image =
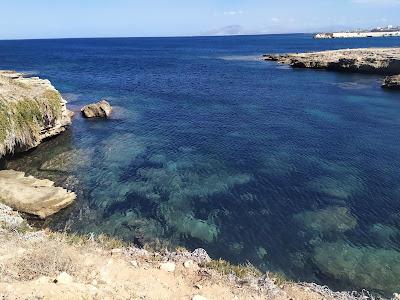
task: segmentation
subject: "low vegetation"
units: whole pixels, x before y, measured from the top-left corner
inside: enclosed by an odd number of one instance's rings
[[[40,135],[43,129],[53,126],[62,116],[63,103],[61,95],[46,81],[40,81],[40,79],[21,78],[11,78],[0,72],[0,157],[8,153],[12,153],[15,148],[28,149],[37,145],[41,139]]]

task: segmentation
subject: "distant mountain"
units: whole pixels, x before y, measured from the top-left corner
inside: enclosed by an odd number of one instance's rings
[[[244,29],[242,26],[238,25],[231,25],[212,30],[205,32],[202,33],[202,35],[211,36],[215,36],[234,35],[238,35],[251,34],[251,32]]]

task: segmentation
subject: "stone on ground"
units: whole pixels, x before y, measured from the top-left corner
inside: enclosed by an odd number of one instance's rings
[[[171,262],[165,262],[167,263],[163,263],[160,265],[160,269],[167,272],[174,272],[176,267],[175,263]]]

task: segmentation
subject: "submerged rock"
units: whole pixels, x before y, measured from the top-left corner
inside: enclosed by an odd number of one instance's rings
[[[0,71],[0,157],[8,153],[12,153],[16,151],[24,151],[36,147],[45,139],[59,134],[64,131],[71,123],[71,118],[73,113],[66,108],[66,102],[48,80],[40,79],[36,77],[32,77],[26,78],[23,74],[10,71]]]
[[[81,109],[82,115],[86,118],[105,118],[109,117],[112,111],[112,108],[110,104],[105,100],[104,100],[99,101],[99,102],[91,104],[85,106]]]
[[[324,243],[315,248],[314,262],[321,272],[328,276],[341,281],[352,283],[360,288],[371,290],[382,291],[389,293],[400,290],[400,252],[395,250],[381,248],[363,247],[358,247],[344,241],[340,241],[335,243]]]
[[[88,167],[90,164],[90,160],[93,153],[93,149],[76,149],[61,153],[46,161],[41,165],[40,170],[48,171],[71,172],[75,171],[81,168]]]
[[[54,182],[47,180],[40,180],[30,176],[26,177],[24,173],[11,170],[0,171],[0,202],[18,211],[38,216],[43,219],[53,214],[70,205],[74,201],[76,197],[75,193],[66,190],[60,187],[54,187]]]
[[[400,89],[400,75],[395,75],[393,76],[389,76],[385,78],[383,83],[382,86],[383,88],[390,89]]]
[[[353,215],[349,211],[346,207],[339,207],[333,206],[328,208],[312,211],[306,211],[298,214],[294,216],[294,219],[303,226],[303,227],[312,232],[315,232],[321,235],[343,233],[347,231],[353,230],[357,225],[357,221]]]

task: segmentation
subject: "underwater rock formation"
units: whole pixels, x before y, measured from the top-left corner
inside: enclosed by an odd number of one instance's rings
[[[385,78],[383,83],[382,86],[383,88],[390,89],[400,89],[400,75],[395,75],[393,76],[389,76]]]
[[[0,71],[0,157],[8,153],[12,153],[16,151],[24,151],[35,147],[41,143],[44,139],[57,135],[65,130],[71,123],[71,118],[73,113],[66,109],[66,102],[48,80],[44,80],[36,77],[25,78],[23,74],[11,71]]]
[[[315,248],[314,257],[313,261],[322,273],[337,280],[350,282],[364,289],[387,292],[400,290],[400,252],[390,249],[367,247],[360,247],[343,241],[339,241],[334,243],[323,243]]]
[[[400,48],[363,48],[361,49],[351,49],[324,51],[307,53],[285,54],[274,54],[264,55],[264,60],[275,61],[292,66],[294,68],[302,68],[323,69],[339,71],[393,75],[400,73]]]
[[[74,201],[76,197],[75,193],[66,190],[60,187],[54,187],[54,182],[47,180],[40,180],[33,177],[32,176],[26,177],[24,173],[11,170],[0,171],[0,202],[18,211],[38,216],[43,219],[53,214],[70,205]]]
[[[341,207],[333,206],[328,208],[312,211],[306,211],[301,213],[294,216],[295,220],[307,229],[322,235],[335,234],[339,233],[343,233],[347,231],[352,230],[357,226],[357,221],[354,216],[353,217],[346,207]]]
[[[104,100],[99,101],[99,102],[91,104],[85,106],[81,109],[82,115],[86,118],[105,118],[109,117],[112,111],[112,108],[110,104],[105,100]]]
[[[40,170],[49,171],[67,172],[71,172],[75,171],[80,168],[87,167],[90,165],[90,160],[93,153],[93,149],[77,149],[75,150],[71,150],[61,153],[50,159],[46,161],[41,165]]]

